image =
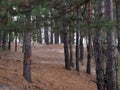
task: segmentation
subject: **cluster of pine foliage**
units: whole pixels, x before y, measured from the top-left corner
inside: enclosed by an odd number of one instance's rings
[[[23,43],[24,63],[23,74],[27,81],[31,83],[31,75],[30,66],[31,58],[30,60],[31,54],[31,42],[37,42],[41,44],[45,42],[47,45],[52,44],[64,43],[65,67],[67,70],[71,70],[71,68],[76,66],[76,69],[79,73],[80,69],[80,63],[82,63],[84,58],[84,44],[83,42],[85,38],[86,42],[87,50],[88,54],[87,67],[86,72],[91,75],[91,59],[94,55],[96,64],[97,89],[100,90],[105,90],[105,88],[108,90],[117,90],[119,89],[120,77],[118,77],[120,73],[120,61],[119,59],[120,45],[120,1],[118,0],[112,1],[114,0],[1,0],[0,3],[0,48],[4,50],[11,50],[11,42],[15,40],[15,51],[17,51],[17,40],[19,40],[19,42]],[[76,46],[76,63],[74,66],[73,57],[73,47],[74,43]]]

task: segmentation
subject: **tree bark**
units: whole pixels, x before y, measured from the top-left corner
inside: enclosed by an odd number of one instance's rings
[[[31,27],[31,20],[30,13],[26,13],[26,26],[28,27],[24,34],[24,55],[23,68],[23,75],[28,82],[31,83],[32,82],[31,77],[31,53],[32,55],[31,50],[31,33],[30,29],[31,31],[30,25]],[[27,2],[25,3],[27,7],[28,6],[29,6],[30,1],[28,0],[24,0]]]
[[[17,31],[15,34],[15,51],[17,51]]]
[[[83,64],[84,55],[84,51],[83,40],[83,36],[81,31],[80,34],[80,60],[82,63]]]
[[[80,70],[79,69],[79,31],[77,31],[76,34],[76,69],[79,73]]]
[[[49,37],[48,30],[48,26],[46,22],[44,26],[45,34],[45,41],[46,45],[49,45]]]
[[[111,27],[111,28],[107,33],[107,64],[106,69],[107,79],[107,83],[106,87],[107,85],[107,90],[116,90],[116,74],[115,70],[116,72],[115,67],[115,53],[114,42],[115,38],[114,40],[114,34],[113,27]],[[106,16],[107,20],[109,20],[113,21],[113,1],[111,0],[106,0],[106,14],[107,18]]]
[[[3,50],[6,50],[7,48],[6,49],[7,45],[7,31],[5,29],[3,32],[2,45]]]
[[[118,41],[118,50],[120,53],[120,1],[116,0],[116,15],[117,25],[117,29]]]
[[[70,63],[72,67],[74,67],[73,58],[73,50],[72,37],[72,32],[69,32],[69,37],[70,41],[69,39],[70,51]]]
[[[88,37],[89,41],[88,39],[87,52],[88,52],[87,59],[87,67],[86,72],[89,74],[91,74],[91,64],[92,52],[92,47],[91,43],[92,39],[91,41],[91,35],[89,33]]]
[[[67,33],[63,33],[64,43],[64,49],[65,61],[65,67],[67,70],[71,70],[70,60],[69,55],[69,49],[68,42],[69,44],[68,37],[68,33],[66,32]]]
[[[59,35],[58,31],[55,31],[54,35],[55,33],[54,37],[55,35],[55,44],[59,44]]]
[[[12,33],[13,32],[9,31],[9,37],[8,46],[8,50],[11,50],[11,46],[12,38]]]
[[[91,74],[91,65],[92,51],[92,38],[90,28],[87,29],[89,29],[88,36],[88,42],[87,49],[88,53],[87,58],[87,67],[86,72],[89,74]],[[88,25],[90,25],[91,21],[92,9],[91,2],[89,2],[88,5]]]
[[[116,0],[116,14],[117,28],[117,32],[118,44],[118,48],[117,46],[119,54],[120,56],[120,1],[118,0]],[[117,58],[116,63],[116,90],[119,90],[120,85],[119,87],[119,81],[120,81],[118,77],[119,77],[119,67],[118,69],[119,65],[119,58]]]
[[[102,31],[101,26],[98,26],[95,31],[94,42],[93,40],[94,48],[95,59],[96,65],[96,72],[97,86],[97,90],[105,90],[105,85],[106,87],[105,82],[104,78],[105,80],[104,75],[104,57],[103,59],[104,55],[103,57],[102,43]],[[96,9],[98,16],[99,25],[101,25],[102,21],[104,17],[104,0],[98,0],[96,4],[97,4],[96,7],[97,5]]]
[[[24,39],[25,37],[24,48],[25,52],[24,50],[24,56],[23,69],[23,75],[28,82],[31,82],[31,64],[30,66],[31,61],[30,56],[31,58],[31,32],[27,31],[25,33]]]

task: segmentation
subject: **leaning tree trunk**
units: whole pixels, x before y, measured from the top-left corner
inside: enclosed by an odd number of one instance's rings
[[[98,26],[95,31],[94,42],[93,40],[94,48],[95,59],[96,65],[96,72],[97,86],[97,90],[105,90],[105,85],[104,80],[105,82],[104,77],[104,60],[103,56],[102,43],[102,29],[101,28],[103,27]],[[96,9],[98,17],[99,25],[101,25],[104,15],[104,11],[103,13],[104,9],[104,0],[99,0],[95,3],[97,4],[96,7],[97,5]]]
[[[115,70],[116,72],[115,67],[115,55],[114,40],[114,34],[113,27],[109,26],[110,27],[112,27],[108,29],[110,30],[107,32],[107,64],[106,68],[107,80],[107,84],[106,87],[107,85],[107,90],[116,90],[116,75],[114,74],[116,74]],[[106,12],[107,20],[112,21],[113,21],[113,1],[111,0],[106,0]]]

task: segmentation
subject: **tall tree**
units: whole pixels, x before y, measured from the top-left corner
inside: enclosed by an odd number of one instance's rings
[[[89,31],[88,32],[88,39],[87,52],[88,52],[87,59],[87,67],[86,72],[89,74],[91,74],[91,65],[92,51],[92,41],[91,30],[88,26]],[[92,11],[92,6],[90,1],[89,0],[88,7],[88,23],[89,27],[91,23]]]
[[[23,75],[28,82],[31,82],[31,64],[30,66],[31,62],[31,33],[30,28],[27,28],[27,29],[24,34],[24,56],[23,69]],[[31,9],[30,6],[30,1],[29,0],[25,0],[25,4],[26,8],[25,7],[26,10],[25,15],[26,13],[26,17],[27,21],[26,19],[26,25],[27,27],[31,26],[30,10]]]
[[[64,45],[64,49],[65,61],[65,67],[67,70],[71,70],[70,60],[69,55],[69,42],[68,38],[69,40],[68,35],[68,20],[67,13],[64,18],[62,24],[63,22],[63,38],[64,42],[63,40]],[[68,6],[68,2],[65,0],[64,0],[65,12],[66,12]]]
[[[117,26],[117,31],[118,33],[117,32],[118,38],[118,50],[120,53],[120,1],[118,0],[116,0],[116,14]]]
[[[99,22],[96,28],[95,32],[94,41],[93,39],[94,47],[95,58],[96,66],[96,71],[97,85],[97,90],[105,90],[105,89],[104,85],[105,87],[104,79],[104,68],[103,64],[104,66],[104,61],[102,47],[102,29],[101,25],[104,18],[104,0],[97,0],[96,3],[96,7],[97,5],[96,9],[96,13],[97,15],[95,16],[98,16],[97,21],[98,22]]]
[[[76,69],[79,73],[80,69],[79,71],[79,60],[80,58],[79,55],[80,57],[79,52],[80,54],[79,47],[79,27],[77,27],[76,36]],[[79,9],[81,8],[77,7],[77,17],[79,17],[80,11],[79,13],[80,10]],[[79,20],[77,20],[77,25],[79,25]]]
[[[114,31],[113,26],[111,27],[112,26],[108,26],[110,27],[108,32],[107,33],[107,65],[106,69],[107,79],[107,90],[116,90],[116,75],[115,75],[116,73],[115,70],[116,72],[115,67],[115,52],[114,43],[115,45],[114,40],[115,42],[114,35]],[[113,20],[113,0],[106,0],[106,15],[107,21],[112,22]]]

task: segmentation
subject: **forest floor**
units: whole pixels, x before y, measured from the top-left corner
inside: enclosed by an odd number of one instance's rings
[[[22,48],[20,44],[18,47],[18,51],[16,53],[14,50],[14,44],[12,44],[12,51],[5,51],[0,53],[0,90],[96,90],[95,75],[95,68],[94,59],[92,59],[92,74],[90,75],[86,73],[86,51],[85,52],[85,56],[84,60],[83,65],[80,66],[80,73],[76,72],[75,68],[71,68],[73,69],[71,71],[65,70],[64,65],[64,53],[63,46],[62,44],[58,45],[48,45],[50,46],[42,45],[36,45],[32,47],[32,59],[31,57],[32,62],[31,67],[32,79],[32,83],[30,84],[24,79],[22,74],[23,64],[23,55],[21,52]],[[30,88],[32,89],[29,89]]]

